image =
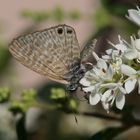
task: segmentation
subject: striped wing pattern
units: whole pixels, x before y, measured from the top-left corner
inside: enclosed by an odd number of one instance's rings
[[[24,65],[42,75],[44,75],[53,80],[56,81],[67,84],[69,82],[65,80],[68,78],[64,76],[69,72],[72,64],[75,59],[80,58],[80,49],[76,36],[76,34],[73,28],[69,26],[65,25],[60,25],[58,26],[52,27],[44,30],[18,37],[18,38],[14,39],[10,45],[9,49],[13,56]]]

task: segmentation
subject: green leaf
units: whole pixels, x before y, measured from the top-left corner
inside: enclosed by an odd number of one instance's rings
[[[65,13],[61,7],[56,7],[52,12],[51,16],[52,16],[53,19],[59,22],[63,21],[65,17]]]
[[[76,10],[74,10],[69,13],[69,17],[74,20],[77,20],[81,18],[81,14],[80,11]]]
[[[0,42],[0,72],[3,72],[8,65],[9,63],[9,59],[10,61],[11,56],[7,48],[7,44],[1,41]]]
[[[15,99],[11,100],[11,105],[10,110],[14,112],[25,112],[32,106],[36,103],[37,92],[36,91],[32,89],[27,89],[29,90],[22,90],[24,91],[20,94],[22,95],[19,99]]]
[[[28,90],[23,90],[22,95],[22,100],[26,102],[34,101],[37,95],[37,92],[33,89],[26,89]]]
[[[5,87],[4,88],[0,88],[0,103],[7,101],[8,101],[11,93],[9,88]]]
[[[120,16],[124,16],[127,12],[128,9],[134,8],[134,5],[138,5],[139,3],[139,2],[135,0],[136,1],[132,0],[134,1],[129,0],[131,1],[116,0],[101,0],[101,1],[103,5],[111,14],[115,14]]]
[[[65,98],[66,96],[66,91],[64,89],[60,88],[52,88],[51,91],[51,99],[56,99]]]
[[[107,26],[111,25],[112,22],[111,17],[111,16],[106,9],[102,8],[101,9],[97,9],[99,10],[97,11],[95,16],[93,16],[94,23],[95,21],[96,23],[97,28],[100,28],[98,29],[103,28]]]
[[[41,22],[49,19],[50,15],[48,12],[44,11],[36,11],[24,10],[23,12],[22,10],[21,16],[27,18],[31,19],[37,22]]]

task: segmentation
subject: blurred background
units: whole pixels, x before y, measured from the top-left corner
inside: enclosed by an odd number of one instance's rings
[[[139,118],[140,97],[136,94],[130,95],[127,98],[126,107],[123,111],[113,110],[108,114],[103,110],[101,105],[94,106],[90,106],[86,101],[80,100],[76,93],[74,97],[70,96],[66,99],[66,92],[64,85],[51,81],[45,77],[38,74],[23,66],[12,57],[8,50],[8,45],[12,40],[18,36],[47,28],[61,24],[65,24],[74,27],[81,48],[94,38],[98,40],[95,50],[100,56],[110,45],[106,42],[109,40],[114,43],[118,43],[118,35],[121,35],[124,39],[128,41],[131,35],[137,34],[138,27],[126,19],[127,9],[136,9],[136,5],[140,5],[137,0],[73,0],[69,1],[63,0],[23,0],[25,1],[14,0],[10,1],[6,0],[0,2],[0,104],[0,140],[72,140],[109,140],[113,139],[120,140],[128,140],[132,139],[139,140],[140,136],[139,132],[140,130],[138,126],[140,123],[134,125],[134,113],[139,122],[140,116]],[[92,57],[89,61],[93,61]],[[80,94],[82,92],[76,91]]]

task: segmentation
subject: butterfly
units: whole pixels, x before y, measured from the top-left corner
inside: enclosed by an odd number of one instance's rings
[[[9,49],[12,55],[21,63],[30,69],[42,75],[46,76],[50,79],[67,85],[67,89],[70,91],[74,91],[78,88],[79,84],[79,80],[83,77],[86,71],[86,64],[89,64],[87,63],[83,63],[86,58],[91,54],[94,48],[95,44],[95,39],[91,44],[86,46],[82,49],[80,48],[76,35],[75,30],[71,27],[67,25],[63,24],[65,25],[60,25],[56,26],[46,29],[18,37],[12,41],[10,45],[9,44]]]

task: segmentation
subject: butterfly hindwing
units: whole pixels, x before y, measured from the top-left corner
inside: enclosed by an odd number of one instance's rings
[[[47,78],[49,78],[56,81],[58,80],[63,83],[66,83],[66,81],[62,79],[63,78],[58,75],[56,75],[54,71],[45,64],[42,63],[41,58],[42,57],[38,57],[41,55],[39,51],[32,45],[35,43],[32,43],[36,40],[34,40],[32,35],[30,34],[28,35],[27,35],[23,37],[22,36],[14,40],[13,41],[11,45],[10,46],[10,51],[16,59],[22,63],[22,64],[31,69],[42,75],[45,75],[49,77]]]
[[[41,31],[19,37],[18,38],[13,40],[10,46],[10,51],[16,59],[22,63],[22,64],[31,69],[42,75],[46,75],[49,78],[62,83],[68,83],[63,79],[66,79],[65,75],[69,72],[69,69],[73,62],[75,58],[80,58],[80,50],[79,46],[74,29],[72,27],[65,25],[61,25],[54,27]]]

